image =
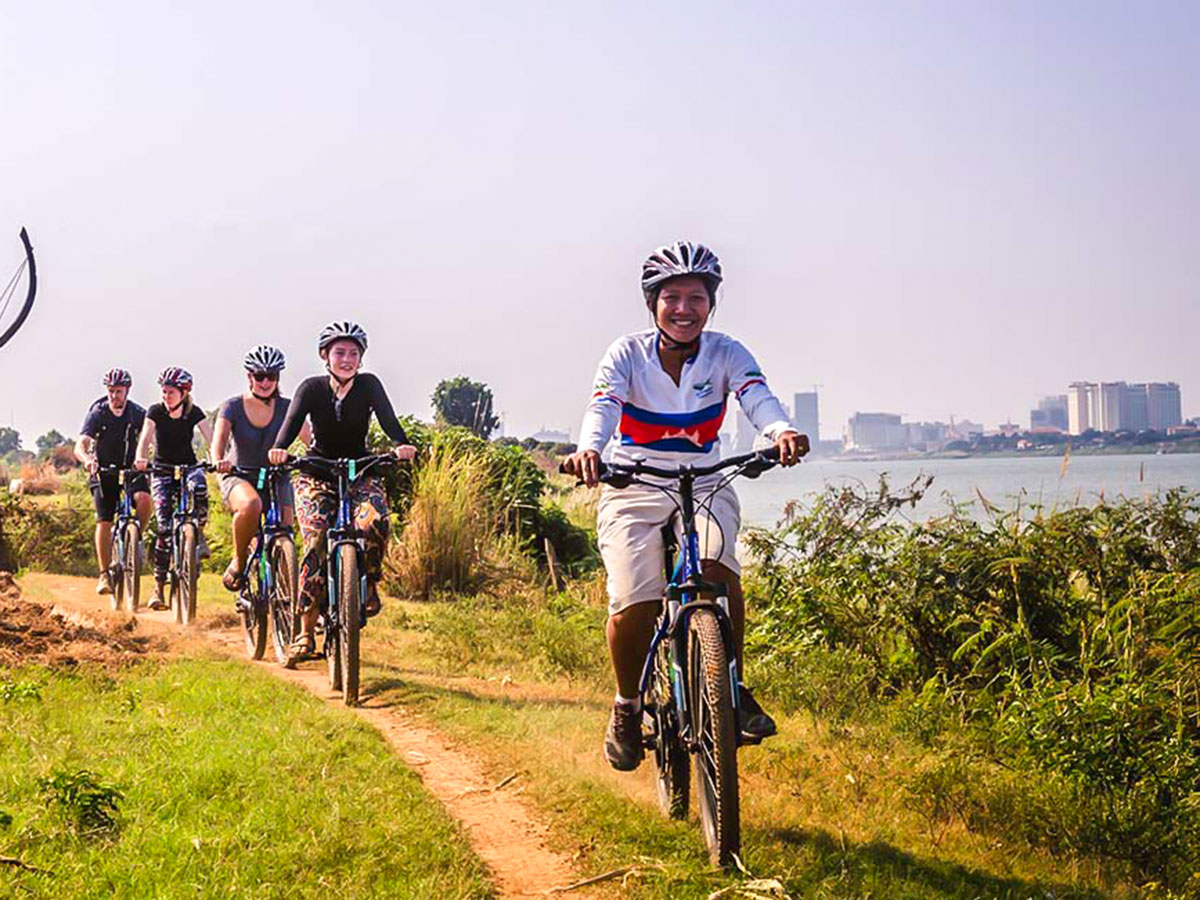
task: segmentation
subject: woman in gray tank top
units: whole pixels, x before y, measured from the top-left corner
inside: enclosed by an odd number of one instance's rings
[[[234,556],[221,581],[229,591],[240,591],[244,585],[243,575],[250,543],[257,532],[263,505],[255,485],[229,471],[234,466],[253,468],[268,466],[267,452],[274,442],[285,417],[290,401],[280,395],[280,373],[285,366],[284,356],[278,349],[267,345],[261,345],[248,352],[244,360],[248,389],[242,394],[228,399],[220,406],[211,447],[211,461],[221,474],[221,494],[232,513]],[[291,525],[293,520],[293,498],[290,482],[284,481],[280,486],[279,498],[283,525]],[[312,437],[306,422],[299,439],[307,445]]]

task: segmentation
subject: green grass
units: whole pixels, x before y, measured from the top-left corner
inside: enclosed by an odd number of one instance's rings
[[[72,897],[472,897],[492,897],[486,873],[450,820],[378,734],[354,717],[238,662],[187,660],[173,663],[144,663],[116,674],[92,671],[67,674],[35,670],[0,673],[0,681],[19,687],[0,694],[0,853],[48,871],[48,875],[4,869],[5,890],[22,890],[21,896]],[[37,779],[87,770],[121,792],[114,829],[80,834],[68,813],[46,798]]]

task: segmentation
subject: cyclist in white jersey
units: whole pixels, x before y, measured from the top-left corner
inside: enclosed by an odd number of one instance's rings
[[[594,391],[583,420],[578,450],[567,459],[566,468],[591,485],[598,483],[598,462],[615,434],[611,461],[629,463],[640,459],[655,467],[674,468],[685,463],[702,466],[719,460],[719,432],[731,393],[755,427],[779,448],[781,465],[792,466],[809,450],[808,438],[791,427],[785,408],[769,389],[755,359],[740,342],[724,334],[705,330],[723,276],[718,258],[702,244],[679,242],[655,250],[643,265],[642,289],[656,328],[617,339],[608,349],[597,370]],[[661,529],[676,511],[672,500],[657,488],[635,485],[619,490],[604,486],[598,506],[598,540],[606,570],[609,599],[608,642],[617,681],[617,693],[605,740],[605,755],[614,768],[632,771],[643,759],[639,681],[665,585]],[[744,639],[744,602],[735,547],[741,512],[735,491],[726,485],[696,512],[704,580],[726,584],[740,672]],[[776,725],[743,685],[741,731],[758,739],[775,734]],[[696,482],[696,497],[706,497],[719,476]]]

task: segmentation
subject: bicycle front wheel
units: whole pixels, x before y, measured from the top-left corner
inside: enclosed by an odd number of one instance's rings
[[[196,612],[196,596],[199,574],[199,564],[196,527],[192,522],[185,522],[181,527],[179,546],[180,560],[180,570],[177,594],[176,621],[180,624],[187,626],[194,620]]]
[[[124,528],[123,553],[122,563],[124,590],[124,605],[129,612],[136,613],[140,607],[141,557],[139,552],[141,538],[140,527],[136,521],[129,521]]]
[[[658,800],[663,813],[672,819],[685,819],[688,815],[690,764],[689,757],[679,738],[677,709],[672,680],[671,656],[668,639],[659,643],[656,653],[654,674],[650,684],[649,701],[645,716],[649,721],[647,731],[653,735]]]
[[[266,596],[269,585],[269,574],[267,586],[263,584],[262,562],[260,558],[253,558],[251,562],[247,587],[242,590],[238,607],[243,626],[246,651],[250,659],[257,660],[262,658],[266,648],[268,625],[268,600]]]
[[[696,738],[696,781],[702,828],[711,861],[717,866],[728,866],[740,850],[740,821],[738,775],[736,757],[738,730],[733,703],[728,651],[716,616],[710,610],[700,609],[690,615],[688,631],[688,692],[693,731]]]
[[[343,699],[346,706],[356,706],[359,700],[359,680],[360,616],[362,604],[360,575],[356,547],[350,543],[343,543],[337,547],[338,561],[338,617],[339,621],[338,646],[341,665]]]
[[[284,536],[276,539],[271,546],[270,554],[271,580],[270,603],[273,644],[276,657],[281,665],[287,665],[290,645],[299,633],[299,615],[296,602],[297,592],[297,560],[295,546],[291,538]]]

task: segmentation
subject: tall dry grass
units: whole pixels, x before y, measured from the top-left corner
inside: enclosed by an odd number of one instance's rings
[[[417,599],[429,599],[437,592],[474,593],[490,574],[490,564],[503,550],[498,536],[500,523],[505,511],[499,508],[489,484],[491,475],[486,460],[479,456],[454,452],[454,448],[435,442],[415,473],[412,501],[403,531],[389,552],[385,567],[385,588],[392,593]]]

